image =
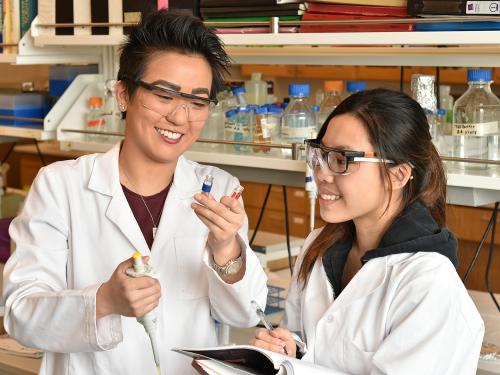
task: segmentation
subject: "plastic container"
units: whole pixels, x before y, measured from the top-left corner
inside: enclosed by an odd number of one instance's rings
[[[236,87],[238,88],[234,88],[232,92],[236,99],[237,105],[239,108],[246,107],[248,106],[248,102],[246,98],[246,89],[243,87]]]
[[[47,99],[46,95],[43,93],[0,93],[0,115],[5,116],[24,117],[26,118],[43,119],[48,112]],[[6,125],[36,128],[43,128],[43,122],[38,122],[16,119],[0,119],[0,125]]]
[[[346,84],[346,89],[347,93],[346,96],[348,96],[356,92],[363,91],[367,89],[367,82],[363,81],[347,81]]]
[[[251,124],[252,114],[251,110],[247,107],[241,107],[235,116],[234,127],[234,131],[233,140],[236,141],[247,142],[251,142]],[[243,145],[234,145],[234,151],[245,153],[250,151],[250,147]]]
[[[222,108],[222,104],[219,102],[211,111],[203,128],[200,137],[202,138],[219,140],[224,139],[225,113]],[[210,148],[217,148],[220,146],[214,143],[208,144]]]
[[[469,69],[467,75],[469,87],[466,91],[455,103],[453,110],[453,124],[452,128],[453,144],[453,156],[457,157],[499,160],[499,133],[500,111],[500,100],[491,90],[492,77],[490,69]],[[463,171],[470,170],[485,169],[489,167],[492,171],[498,169],[495,165],[491,165],[476,163],[454,162],[453,167]]]
[[[86,126],[87,130],[92,131],[92,134],[89,133],[87,139],[92,141],[96,141],[103,140],[101,135],[99,133],[105,130],[106,122],[104,115],[103,110],[104,101],[102,97],[98,96],[91,96],[88,100],[88,112],[86,116]]]
[[[434,144],[439,148],[439,140],[437,128],[438,124],[437,117],[437,100],[435,94],[434,82],[436,78],[432,75],[412,74],[411,89],[413,98],[418,102],[424,111],[428,120],[430,133]]]
[[[317,126],[318,132],[321,127],[326,119],[337,106],[341,103],[342,99],[341,95],[343,88],[343,81],[325,81],[324,84],[325,93],[325,97],[320,106],[320,110],[318,114],[318,124]]]
[[[310,86],[307,84],[291,84],[288,89],[288,93],[290,97],[290,101],[283,114],[282,121],[282,141],[285,143],[303,143],[305,139],[310,138],[311,134],[316,131],[313,114],[307,102],[310,92]],[[282,155],[290,157],[292,153],[290,149],[282,149]]]
[[[446,85],[440,85],[439,90],[440,95],[439,104],[438,114],[440,117],[440,124],[438,127],[438,135],[440,139],[440,152],[442,155],[451,156],[452,152],[452,145],[453,141],[452,136],[453,110],[454,98],[450,94],[450,86]]]
[[[268,94],[267,86],[267,82],[261,79],[262,75],[260,72],[255,72],[251,74],[251,79],[246,81],[245,80],[246,98],[249,104],[262,105],[266,103]]]
[[[310,107],[313,115],[313,122],[316,129],[317,130],[318,130],[320,126],[319,123],[319,118],[320,106],[318,105],[314,105]]]
[[[279,142],[280,122],[280,116],[275,116],[282,111],[276,107],[276,111],[266,107],[259,107],[255,112],[255,129],[253,133],[253,142],[258,143],[266,144]],[[269,147],[261,146],[253,146],[253,152],[261,152],[271,154],[277,154],[276,150]]]
[[[98,74],[98,66],[94,64],[93,65],[77,66],[56,65],[49,67],[49,95],[53,97],[60,97],[69,86],[76,76],[82,74]]]

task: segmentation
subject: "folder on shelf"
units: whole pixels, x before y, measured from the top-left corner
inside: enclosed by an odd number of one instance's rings
[[[344,4],[359,5],[372,6],[384,6],[403,7],[407,7],[407,0],[316,0],[318,1],[313,0],[308,3],[321,3]]]
[[[249,23],[259,21],[270,21],[270,16],[255,16],[253,17],[211,17],[205,18],[205,22],[221,22],[219,23],[228,22],[236,22],[238,21],[243,22],[247,22]],[[279,21],[296,21],[300,19],[300,16],[279,16]],[[223,28],[236,27],[234,26],[226,26],[222,24],[215,27],[219,28]]]
[[[31,28],[31,23],[37,14],[37,0],[19,0],[20,31],[20,37]]]
[[[312,3],[308,3],[308,12],[313,13],[340,14],[345,14],[360,15],[376,17],[407,17],[407,8],[405,7],[370,6],[351,5],[343,4],[332,4]]]
[[[248,0],[244,2],[240,0],[200,0],[200,8],[217,7],[238,7],[243,5],[246,6],[269,6],[281,4],[304,3],[304,1],[302,0]]]
[[[342,24],[320,25],[304,25],[300,27],[299,32],[304,33],[338,32],[390,32],[413,31],[413,24],[404,24]],[[308,12],[302,16],[302,20],[362,20],[367,19],[374,20],[373,16],[352,15],[336,14],[332,14],[310,13]],[[395,17],[378,17],[381,19],[392,19]]]
[[[408,9],[408,14],[415,16],[420,15],[448,15],[452,16],[461,15],[475,16],[479,15],[496,16],[496,15],[500,16],[500,2],[496,1],[481,1],[453,0],[408,0],[407,11]]]
[[[414,30],[417,31],[467,31],[496,30],[500,30],[500,20],[498,21],[458,22],[436,22],[428,23],[416,24]]]
[[[214,31],[218,34],[263,34],[270,33],[271,29],[268,27],[234,27],[230,28],[229,27],[225,28],[215,28]],[[298,27],[279,27],[279,33],[298,33]]]
[[[297,15],[302,15],[305,11],[305,5],[301,4],[285,4],[287,5],[271,6],[261,6],[249,7],[245,6],[237,7],[224,7],[202,8],[200,10],[203,18],[216,17],[240,17],[263,16]]]

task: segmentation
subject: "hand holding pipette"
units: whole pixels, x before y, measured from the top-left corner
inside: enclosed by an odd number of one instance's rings
[[[160,363],[156,337],[157,323],[157,317],[153,309],[144,315],[136,318],[139,323],[143,325],[150,339],[155,363],[157,368],[158,374],[160,374]],[[142,256],[139,252],[135,252],[133,255],[134,264],[132,268],[128,268],[126,272],[130,277],[139,278],[144,276],[148,276],[153,278],[157,278],[157,275],[154,269],[147,263],[143,262]]]

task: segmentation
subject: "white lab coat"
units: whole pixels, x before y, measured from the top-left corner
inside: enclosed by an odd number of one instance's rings
[[[483,322],[452,264],[445,256],[435,253],[396,254],[370,260],[359,271],[336,299],[321,260],[315,264],[305,289],[297,284],[297,272],[304,255],[304,251],[318,234],[317,229],[307,238],[296,265],[286,305],[286,314],[281,326],[300,333],[307,343],[309,351],[302,359],[330,368],[332,374],[448,375],[466,375],[475,374],[484,331]]]
[[[251,308],[251,299],[265,306],[267,291],[265,274],[247,241],[247,219],[240,231],[240,241],[246,249],[246,271],[243,279],[232,286],[223,282],[209,264],[209,251],[205,248],[209,229],[197,218],[190,206],[194,193],[199,192],[206,174],[214,176],[212,195],[218,200],[238,185],[238,180],[218,168],[200,165],[181,156],[178,161],[172,186],[167,197],[151,253],[120,186],[118,163],[119,148],[119,144],[105,154],[86,155],[76,160],[59,162],[43,168],[38,175],[27,198],[23,212],[11,223],[10,234],[18,248],[6,264],[4,274],[5,326],[9,333],[23,344],[48,351],[43,359],[40,374],[128,374],[132,375],[156,373],[149,340],[144,329],[134,318],[111,315],[95,321],[96,292],[101,283],[107,281],[119,263],[130,257],[137,250],[151,256],[150,263],[157,269],[162,289],[160,304],[156,311],[158,318],[158,343],[163,374],[195,374],[190,364],[190,359],[169,350],[175,346],[200,347],[217,345],[214,318],[234,326],[254,326],[259,319]]]

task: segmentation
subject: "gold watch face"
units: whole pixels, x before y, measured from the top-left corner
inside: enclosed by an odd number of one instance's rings
[[[226,270],[226,275],[233,275],[237,273],[240,269],[242,265],[242,261],[240,260],[236,260],[232,262],[229,264]]]

